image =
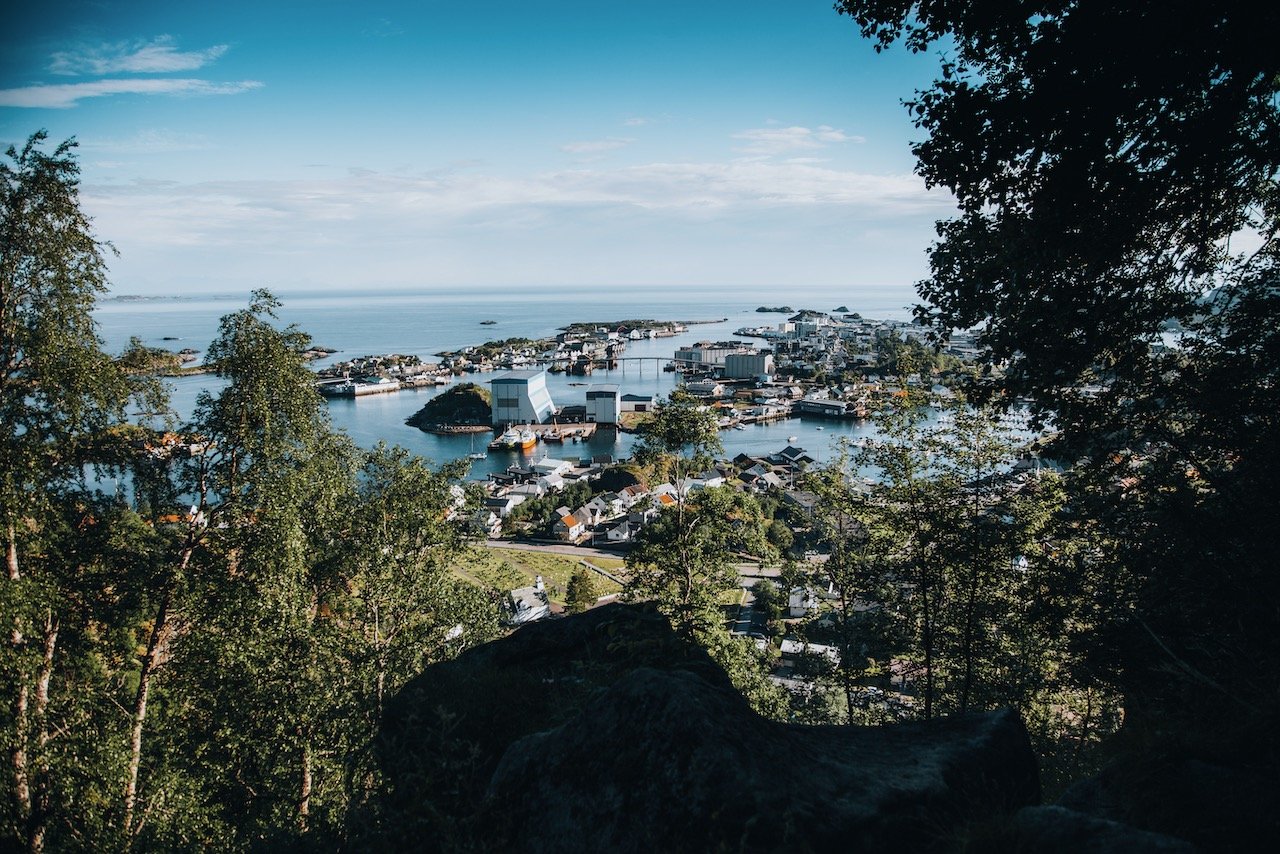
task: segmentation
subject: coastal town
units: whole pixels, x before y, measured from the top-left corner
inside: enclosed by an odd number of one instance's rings
[[[599,566],[624,557],[662,510],[704,489],[723,487],[768,500],[773,533],[784,556],[809,561],[824,559],[811,525],[817,497],[805,488],[806,471],[817,459],[790,435],[786,444],[767,453],[740,453],[674,479],[650,483],[635,462],[590,446],[599,433],[640,431],[665,402],[650,391],[628,389],[625,382],[572,382],[583,397],[569,401],[554,400],[547,384],[548,375],[590,376],[626,363],[629,343],[685,334],[692,322],[628,321],[572,324],[548,339],[502,339],[439,354],[436,363],[393,353],[338,362],[319,371],[317,389],[329,396],[359,396],[447,386],[407,422],[442,435],[469,433],[484,440],[468,456],[479,461],[494,453],[509,453],[510,463],[475,484],[480,494],[467,501],[459,490],[452,514],[489,543],[577,554],[610,592],[597,597],[600,603],[613,599],[622,585],[621,570]],[[927,329],[912,323],[866,318],[845,309],[829,312],[760,307],[760,313],[786,313],[783,321],[739,327],[733,340],[695,342],[674,348],[657,368],[678,374],[678,391],[721,430],[745,430],[751,425],[797,418],[822,424],[865,420],[903,389],[898,383],[931,388],[972,363],[978,354],[971,335],[956,334],[940,348],[927,339]],[[506,593],[503,619],[514,626],[562,612],[567,590],[538,576]],[[745,574],[735,631],[762,637],[753,585],[778,578],[778,570],[752,567]],[[803,586],[786,590],[787,613],[798,619],[821,605],[823,591]],[[908,363],[919,367],[899,379]]]
[[[885,379],[900,375],[898,360],[903,352],[912,352],[924,371],[956,371],[979,355],[970,333],[956,333],[937,351],[927,340],[927,329],[912,323],[864,318],[857,313],[802,310],[778,324],[742,327],[735,335],[762,341],[761,345],[743,340],[703,341],[676,348],[661,370],[680,373],[684,390],[717,408],[722,429],[798,415],[833,418],[865,418],[886,389]],[[550,339],[505,339],[438,354],[439,362],[426,362],[413,355],[386,354],[340,361],[319,371],[317,389],[327,396],[353,397],[443,386],[468,375],[508,372],[500,382],[525,397],[524,409],[494,403],[492,426],[500,431],[522,423],[542,437],[558,438],[552,424],[605,424],[628,430],[655,406],[654,395],[630,392],[614,382],[587,386],[584,401],[556,407],[537,378],[545,372],[585,376],[638,359],[625,355],[628,342],[672,336],[687,331],[690,322],[629,321],[571,325]],[[920,370],[908,372],[908,382],[922,382]]]

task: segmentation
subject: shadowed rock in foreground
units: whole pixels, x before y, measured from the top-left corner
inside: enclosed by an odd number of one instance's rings
[[[1012,711],[881,728],[817,727],[776,723],[757,716],[706,654],[675,637],[661,616],[640,606],[611,605],[570,618],[537,624],[430,669],[404,689],[389,708],[378,758],[390,778],[392,795],[377,805],[368,830],[379,842],[396,847],[544,851],[605,850],[807,850],[909,851],[951,849],[963,827],[1038,801],[1039,789],[1034,758],[1020,720]]]

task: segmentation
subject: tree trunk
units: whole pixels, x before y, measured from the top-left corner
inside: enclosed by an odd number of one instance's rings
[[[14,705],[14,741],[10,755],[11,769],[13,780],[13,804],[16,818],[21,827],[26,825],[32,812],[26,746],[28,735],[28,716],[29,690],[23,676],[19,675],[20,684],[17,689]]]
[[[162,594],[145,655],[142,660],[132,725],[128,777],[125,789],[125,810],[123,828],[129,844],[137,830],[133,825],[133,815],[136,808],[139,772],[150,684],[155,671],[161,664],[161,654],[169,627],[169,614],[177,578],[185,574],[201,536],[201,531],[197,525],[198,515],[190,520],[188,531],[175,574]]]
[[[137,798],[137,787],[143,741],[143,732],[147,711],[150,683],[158,662],[158,653],[167,625],[170,600],[170,592],[166,591],[161,598],[154,624],[149,637],[147,648],[142,660],[133,716],[128,774],[124,795],[124,814],[123,827],[126,839],[131,840],[134,834],[133,819]]]
[[[26,748],[29,735],[29,686],[20,666],[16,679],[17,685],[13,705],[14,729],[14,739],[10,754],[10,768],[13,780],[12,799],[17,821],[24,827],[32,814],[28,761]],[[19,567],[15,524],[10,520],[6,532],[6,559],[8,580],[12,583],[20,582],[21,576]],[[23,635],[19,617],[15,614],[11,634],[11,644],[17,652],[23,642]]]
[[[976,629],[976,604],[979,579],[979,570],[976,558],[971,563],[965,611],[965,623],[963,639],[964,674],[959,709],[961,714],[967,713],[969,707],[973,680],[974,660],[973,642]]]
[[[7,573],[10,581],[17,581],[20,577],[19,563],[16,539],[16,529],[14,524],[11,520],[7,527],[6,557]]]
[[[307,830],[312,783],[311,751],[309,741],[300,730],[298,734],[303,735],[301,758],[302,759],[298,812],[298,825],[299,833],[305,834]]]
[[[35,854],[43,851],[50,797],[49,790],[49,768],[46,751],[50,737],[47,722],[49,691],[54,662],[59,625],[51,612],[47,612],[43,636],[42,661],[35,688],[34,703],[31,712],[31,721],[37,731],[38,752],[37,757],[37,774],[34,781],[33,791],[29,794],[30,810],[28,825],[28,851]]]
[[[924,581],[925,571],[922,571],[921,595],[922,599],[922,649],[924,657],[924,720],[930,720],[932,716],[934,685],[933,660],[933,620],[928,585]]]

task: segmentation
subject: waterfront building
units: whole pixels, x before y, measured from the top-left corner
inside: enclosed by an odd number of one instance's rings
[[[619,386],[615,384],[597,384],[589,387],[586,394],[586,421],[604,424],[616,424],[621,410],[621,398]]]
[[[500,425],[543,423],[553,415],[555,408],[547,387],[545,370],[527,370],[523,371],[512,371],[491,380],[491,411],[493,424]]]
[[[724,377],[728,379],[751,379],[766,376],[771,376],[775,373],[772,353],[757,351],[746,351],[744,352],[726,354],[724,365]]]
[[[703,341],[675,350],[673,360],[678,367],[689,369],[708,369],[724,367],[726,357],[731,354],[755,352],[753,348],[736,341],[720,342]]]
[[[622,395],[620,401],[620,412],[632,412],[643,413],[653,411],[655,404],[655,395],[651,394],[644,394],[628,393]]]

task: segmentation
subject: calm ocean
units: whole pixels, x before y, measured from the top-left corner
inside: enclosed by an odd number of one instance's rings
[[[909,319],[913,294],[903,287],[772,293],[725,289],[615,287],[595,289],[471,289],[425,293],[393,292],[359,294],[281,293],[280,319],[309,333],[315,345],[338,349],[337,360],[383,353],[416,354],[432,362],[437,352],[508,337],[544,337],[570,322],[633,319],[720,321],[693,327],[678,337],[630,343],[625,355],[669,359],[677,346],[702,340],[727,340],[739,327],[777,324],[785,316],[753,310],[762,304],[830,311],[842,305],[870,317]],[[150,346],[203,350],[216,334],[220,317],[247,305],[246,295],[103,300],[94,313],[108,351],[119,353],[134,335]],[[381,441],[396,444],[438,463],[462,457],[472,450],[472,438],[429,435],[403,422],[439,391],[427,390],[329,401],[332,422],[364,447]],[[836,438],[862,436],[871,429],[861,424],[791,420],[721,432],[727,455],[778,451],[795,435],[798,444],[822,460],[830,457]],[[548,386],[556,405],[585,402],[586,382],[617,382],[624,392],[668,394],[676,378],[647,362],[644,366],[597,372],[587,378],[548,374]],[[632,438],[623,434],[615,441],[600,436],[587,445],[540,446],[530,454],[569,457],[601,453],[628,456]],[[172,406],[181,419],[190,416],[199,390],[216,387],[217,378],[198,376],[172,380]],[[474,462],[471,477],[480,478],[526,457],[516,452],[490,452],[488,460]],[[481,384],[494,375],[474,375]]]

